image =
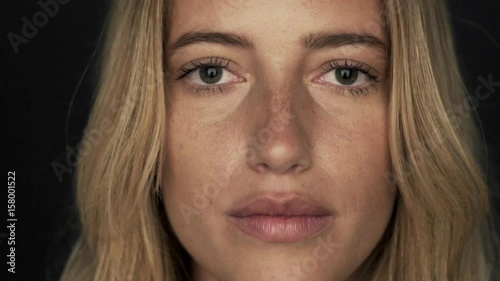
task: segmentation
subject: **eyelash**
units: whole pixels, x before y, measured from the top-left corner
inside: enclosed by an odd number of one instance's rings
[[[177,81],[181,80],[188,75],[202,67],[221,67],[226,70],[229,69],[229,66],[232,61],[229,59],[221,57],[210,57],[208,58],[203,58],[191,61],[191,62],[187,64],[191,66],[184,65],[179,69],[180,74],[174,79]],[[223,93],[224,85],[214,85],[212,86],[202,86],[195,89],[196,94],[206,95],[210,95],[218,90]]]
[[[344,59],[342,60],[334,60],[327,63],[322,66],[322,71],[321,76],[335,69],[344,68],[356,70],[366,75],[373,83],[368,86],[362,87],[354,87],[334,85],[334,84],[327,86],[336,90],[342,95],[346,89],[354,96],[361,95],[366,96],[369,92],[371,86],[375,83],[379,82],[379,77],[372,68],[367,65],[357,61]],[[177,81],[181,80],[193,72],[202,67],[221,67],[226,70],[229,69],[229,66],[232,60],[221,57],[211,57],[207,58],[203,58],[191,61],[188,66],[184,65],[179,70],[180,74],[174,79]],[[214,85],[210,86],[202,86],[195,89],[195,94],[205,95],[209,96],[217,91],[223,92],[226,85]]]
[[[364,87],[354,86],[353,87],[337,85],[333,84],[326,87],[332,88],[340,92],[338,93],[342,95],[346,89],[354,96],[361,95],[368,95],[370,89],[374,84],[379,82],[379,75],[369,66],[363,63],[357,61],[351,60],[343,59],[341,60],[333,60],[327,63],[322,66],[323,71],[320,75],[324,75],[332,70],[345,68],[359,71],[361,73],[365,74],[373,82],[369,85]]]

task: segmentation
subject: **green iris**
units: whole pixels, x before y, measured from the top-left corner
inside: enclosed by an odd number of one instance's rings
[[[200,77],[203,82],[207,84],[214,84],[220,81],[222,74],[223,71],[221,67],[207,66],[209,67],[200,67],[199,72],[200,70]]]
[[[359,71],[354,69],[346,68],[338,68],[340,69],[336,69],[335,74],[336,74],[336,78],[338,82],[344,85],[351,85],[355,83],[358,77],[359,73]]]

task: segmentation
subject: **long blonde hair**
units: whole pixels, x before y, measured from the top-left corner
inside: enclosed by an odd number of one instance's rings
[[[490,213],[489,192],[480,163],[481,146],[474,121],[468,116],[449,114],[454,106],[468,100],[460,78],[446,8],[440,0],[386,0],[383,13],[390,42],[390,143],[393,171],[387,178],[395,184],[398,193],[394,215],[384,237],[363,265],[365,281],[489,281],[492,274],[495,253],[487,250],[493,245],[489,239],[494,233],[487,220]],[[172,3],[166,0],[117,0],[114,4],[108,30],[98,94],[80,147],[77,177],[77,201],[83,230],[66,265],[61,281],[101,281],[126,280],[175,281],[189,279],[186,254],[169,227],[160,196],[160,182],[164,160],[165,121],[168,117],[169,95],[165,91],[165,48]]]

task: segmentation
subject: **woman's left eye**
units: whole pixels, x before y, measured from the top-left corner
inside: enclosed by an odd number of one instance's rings
[[[379,82],[379,74],[371,67],[363,63],[351,60],[334,60],[322,66],[322,74],[312,80],[326,87],[341,93],[347,90],[353,95],[362,94],[366,95],[372,86],[377,82]]]
[[[337,86],[351,89],[367,87],[378,80],[378,74],[369,66],[359,62],[346,60],[337,60],[328,63],[323,66],[323,74],[315,79],[316,82],[334,84],[331,86]]]
[[[367,74],[361,72],[360,70],[352,68],[338,68],[331,71],[327,73],[328,74],[323,75],[323,81],[328,82],[342,86],[350,86],[354,87],[370,83],[371,79]]]

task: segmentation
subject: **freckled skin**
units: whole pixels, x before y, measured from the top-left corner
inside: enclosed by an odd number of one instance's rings
[[[176,0],[168,43],[172,43],[183,33],[197,30],[243,34],[254,42],[255,50],[238,49],[215,44],[201,43],[181,49],[168,58],[168,72],[178,73],[179,68],[189,62],[200,58],[218,56],[230,59],[234,64],[233,75],[245,79],[222,91],[206,96],[196,94],[187,80],[170,81],[167,92],[172,102],[169,108],[166,142],[167,148],[163,194],[168,217],[176,234],[193,259],[195,281],[249,281],[262,280],[357,281],[355,272],[377,244],[386,228],[393,210],[395,195],[388,186],[385,176],[390,169],[387,123],[388,92],[386,82],[374,83],[364,95],[353,95],[347,90],[342,92],[319,85],[311,80],[324,64],[333,59],[357,60],[379,72],[380,82],[386,79],[388,60],[367,46],[349,46],[304,52],[299,40],[303,34],[325,31],[336,33],[373,31],[373,22],[379,23],[380,2],[367,0],[339,1],[271,1],[263,0],[241,1]],[[294,193],[311,198],[336,212],[336,219],[317,235],[296,243],[267,243],[244,235],[228,224],[226,212],[238,200],[267,193]],[[330,249],[321,248],[320,239],[333,245]],[[383,32],[372,33],[388,44]]]

